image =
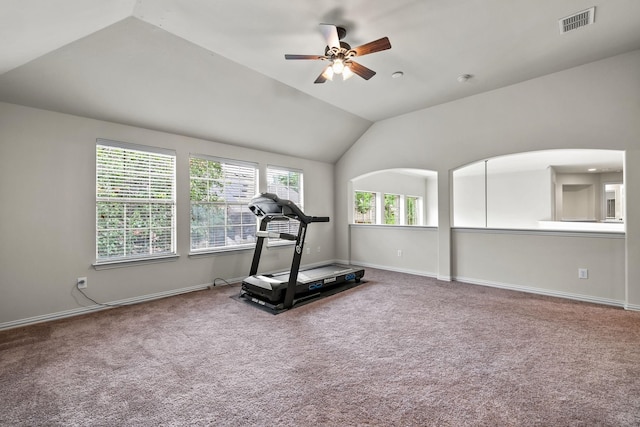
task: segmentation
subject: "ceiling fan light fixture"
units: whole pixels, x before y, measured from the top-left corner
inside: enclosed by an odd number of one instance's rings
[[[346,80],[354,76],[355,74],[351,69],[349,65],[347,64],[344,68],[342,73],[343,79],[344,80]]]
[[[333,62],[332,66],[331,67],[333,71],[334,74],[340,74],[344,71],[345,67],[345,66],[344,62],[342,58],[336,58]]]
[[[331,65],[330,67],[326,67],[326,68],[322,74],[322,78],[323,77],[327,80],[332,81],[333,79],[334,71]]]

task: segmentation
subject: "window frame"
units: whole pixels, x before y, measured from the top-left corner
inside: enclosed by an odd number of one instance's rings
[[[176,172],[177,158],[175,150],[98,138],[96,142],[95,155],[96,166],[95,197],[95,261],[94,266],[143,261],[177,257],[176,220],[177,195],[176,188]],[[123,157],[127,152],[133,156],[148,156],[148,162],[155,161],[160,165],[167,161],[168,171],[163,174],[151,171],[151,162],[147,173],[141,173],[133,169],[129,171],[127,191],[131,192],[136,187],[133,172],[137,172],[138,178],[145,177],[149,183],[147,189],[150,197],[116,196],[108,197],[101,193],[101,183],[108,186],[118,185],[123,182],[116,182],[113,174],[118,170],[118,165],[110,166],[106,171],[102,166],[107,163],[100,160],[100,152],[102,146],[106,149],[121,150]],[[105,233],[122,233],[122,255],[101,256],[101,242]],[[148,252],[135,254],[127,254],[128,233],[137,231],[143,233],[148,232]],[[127,223],[131,218],[127,216],[128,208],[132,205],[148,205],[149,209],[146,220],[146,227],[132,227]],[[101,209],[106,204],[116,204],[123,203],[121,224],[116,227],[101,226],[101,223],[108,223],[118,222],[118,218],[110,216],[106,218],[100,214]],[[154,230],[169,231],[169,250],[154,252]],[[153,197],[153,192],[158,190],[163,185],[170,187],[170,194],[169,198]],[[168,205],[169,208],[154,219],[152,210],[155,205]],[[167,217],[169,211],[169,225],[153,226],[154,220],[166,225]],[[123,161],[120,167],[126,173]],[[145,218],[137,218],[144,223]],[[145,214],[140,210],[138,216]],[[137,211],[132,211],[135,216]]]
[[[417,196],[388,192],[364,190],[353,190],[352,197],[352,220],[351,224],[357,225],[376,226],[397,226],[424,227],[423,211],[424,207],[424,198],[421,196]],[[372,222],[357,222],[358,213],[357,208],[357,193],[365,193],[371,195],[369,209],[370,215],[372,218]],[[386,196],[393,196],[395,200],[395,216],[398,222],[392,223],[386,223]],[[408,217],[407,200],[412,198],[415,202],[415,224],[409,224]]]
[[[403,220],[403,216],[401,210],[401,195],[394,193],[382,193],[383,211],[382,223],[382,225],[402,225]],[[390,209],[389,207],[389,211],[392,211],[395,222],[391,223],[387,222],[388,218],[388,196],[394,198],[394,203]]]
[[[401,199],[403,225],[412,226],[421,226],[423,222],[423,214],[422,216],[423,209],[422,205],[423,203],[423,199],[421,196],[403,195]],[[415,224],[410,224],[409,217],[410,213],[409,204],[410,199],[414,200],[414,204],[415,210],[413,213],[415,217]]]
[[[354,190],[354,204],[353,202],[354,219],[353,224],[360,224],[373,225],[377,224],[378,215],[377,214],[377,201],[378,197],[376,192],[368,191],[364,191]],[[367,213],[360,213],[357,206],[358,200],[358,193],[365,194],[369,194],[370,196]],[[358,222],[357,217],[359,213],[365,219],[368,215],[371,219],[371,222],[364,222],[365,220],[363,218],[363,222]]]

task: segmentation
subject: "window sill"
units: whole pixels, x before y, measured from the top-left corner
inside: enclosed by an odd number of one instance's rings
[[[350,223],[349,225],[354,227],[363,228],[398,228],[421,229],[436,229],[439,227],[436,225],[416,225],[394,224],[376,224],[354,223]]]
[[[188,256],[191,257],[209,256],[216,255],[221,255],[235,253],[245,251],[253,251],[255,248],[255,244],[249,244],[251,245],[246,245],[231,247],[225,247],[213,249],[206,249],[193,251],[189,252]]]
[[[151,257],[143,257],[139,258],[115,260],[107,261],[98,261],[92,264],[95,270],[100,270],[118,268],[127,267],[150,264],[166,262],[175,261],[179,258],[179,254],[172,254],[168,255],[159,256]]]

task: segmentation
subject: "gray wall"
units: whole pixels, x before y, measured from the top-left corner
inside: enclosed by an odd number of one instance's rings
[[[7,104],[0,103],[0,233],[3,243],[0,247],[0,327],[6,327],[30,321],[83,312],[83,307],[94,305],[79,294],[75,287],[77,277],[87,276],[88,282],[87,293],[100,302],[131,300],[174,293],[208,284],[218,277],[230,280],[248,275],[253,251],[248,251],[189,257],[189,154],[194,153],[257,162],[263,170],[267,164],[302,169],[304,173],[306,213],[318,216],[331,216],[332,222],[309,226],[306,245],[313,250],[302,258],[305,265],[335,259],[334,238],[333,165],[236,147],[192,138]],[[179,258],[173,261],[123,267],[96,271],[92,266],[95,259],[95,143],[97,137],[171,149],[177,151],[177,250]],[[261,272],[289,268],[293,251],[292,247],[266,249],[261,264]]]
[[[347,219],[349,182],[355,177],[374,171],[395,168],[414,168],[438,171],[439,223],[437,245],[438,262],[437,277],[447,280],[460,276],[466,280],[532,288],[524,272],[508,275],[501,269],[489,271],[457,259],[465,250],[459,246],[477,238],[474,246],[489,254],[502,252],[507,245],[517,259],[516,265],[525,266],[528,254],[541,244],[521,238],[522,247],[511,246],[509,239],[495,239],[488,233],[476,233],[470,238],[454,240],[450,224],[451,206],[451,175],[453,170],[479,160],[512,153],[563,148],[625,149],[625,177],[627,216],[624,254],[602,249],[597,237],[569,240],[566,250],[588,246],[597,251],[599,257],[585,259],[583,267],[602,272],[589,279],[589,286],[577,291],[557,290],[575,295],[589,295],[595,298],[610,298],[629,308],[640,309],[640,268],[634,260],[640,259],[640,177],[637,172],[640,168],[640,80],[637,76],[640,69],[640,51],[634,51],[504,88],[375,123],[336,164],[336,254],[339,259],[351,258]],[[545,291],[545,280],[555,284],[558,278],[567,273],[551,260],[541,258],[536,266],[541,272],[533,286]],[[610,271],[609,266],[620,266],[614,277],[624,282],[624,298],[619,291],[609,295],[606,290],[610,285],[604,272]],[[548,245],[554,245],[553,236],[541,235]],[[626,263],[619,262],[623,256],[627,259]]]

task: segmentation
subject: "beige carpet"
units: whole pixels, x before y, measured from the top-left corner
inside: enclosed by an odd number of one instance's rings
[[[275,316],[230,298],[239,288],[227,286],[50,323],[0,332],[0,426],[171,426],[194,425],[239,426],[640,426],[640,313],[620,309],[458,283],[447,283],[416,276],[366,269],[367,284]]]

